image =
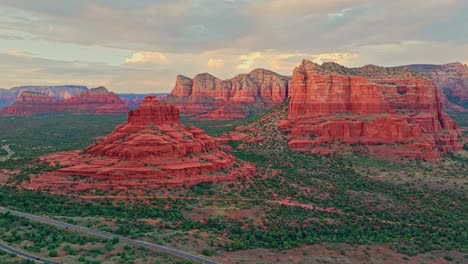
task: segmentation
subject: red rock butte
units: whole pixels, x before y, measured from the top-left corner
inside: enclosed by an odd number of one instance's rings
[[[414,72],[398,69],[386,68],[370,65],[359,68],[347,68],[334,63],[325,63],[320,65],[304,60],[300,66],[294,69],[290,87],[290,98],[287,122],[281,122],[280,129],[289,131],[289,147],[295,150],[326,154],[334,151],[331,143],[338,142],[349,144],[361,143],[387,155],[397,154],[403,156],[429,159],[438,157],[443,153],[459,149],[463,146],[458,140],[461,134],[456,125],[442,110],[442,96],[433,82]]]
[[[57,193],[83,191],[94,189],[102,189],[118,192],[122,191],[137,193],[164,186],[188,186],[204,182],[232,181],[238,178],[248,177],[255,172],[255,167],[251,164],[237,160],[232,156],[218,149],[216,142],[201,129],[191,126],[184,126],[179,121],[179,110],[173,105],[159,102],[154,96],[147,96],[139,108],[128,113],[128,123],[120,125],[110,134],[84,150],[58,153],[40,157],[41,161],[54,165],[60,165],[64,168],[31,178],[31,182],[25,185],[26,188],[46,190]]]
[[[179,123],[180,116],[179,111],[174,105],[170,104],[164,104],[160,103],[156,96],[147,96],[140,105],[138,109],[129,112],[128,117],[128,124],[155,124],[159,125]]]
[[[34,92],[24,91],[20,93],[16,101],[10,106],[3,108],[1,112],[4,115],[31,115],[39,113],[64,112],[99,114],[108,114],[127,113],[129,109],[123,100],[119,96],[112,92],[109,92],[104,86],[87,90],[83,90],[76,95],[62,100],[56,99],[45,94]]]

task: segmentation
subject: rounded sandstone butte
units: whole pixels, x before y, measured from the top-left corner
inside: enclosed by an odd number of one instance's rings
[[[86,112],[98,114],[106,114],[125,113],[129,111],[128,107],[122,99],[116,94],[107,90],[107,88],[101,86],[101,87],[94,88],[87,90],[85,90],[70,98],[64,101],[66,105],[66,110],[72,112]]]
[[[156,96],[146,96],[139,107],[135,110],[128,112],[128,124],[156,124],[158,125],[179,123],[180,116],[179,111],[174,105],[162,103],[158,100]]]
[[[56,165],[59,164],[64,167],[54,172],[49,172],[31,179],[31,183],[26,185],[25,188],[49,190],[53,192],[82,191],[91,190],[97,188],[135,194],[163,186],[188,186],[203,182],[233,181],[238,178],[246,178],[255,172],[255,168],[252,164],[237,160],[235,157],[220,150],[215,140],[200,129],[192,126],[184,126],[179,121],[179,112],[174,105],[160,102],[155,96],[147,96],[138,109],[130,112],[128,116],[128,122],[117,126],[113,132],[96,143],[88,147],[83,151],[75,151],[53,154],[41,157],[41,161]]]

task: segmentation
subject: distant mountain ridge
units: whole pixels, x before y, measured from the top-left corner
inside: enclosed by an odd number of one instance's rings
[[[41,94],[47,95],[53,98],[62,100],[70,98],[85,90],[89,90],[87,86],[73,85],[63,85],[59,86],[21,86],[15,87],[8,89],[0,89],[0,108],[10,105],[17,100],[18,97],[23,91],[40,93]]]
[[[0,113],[4,115],[31,115],[39,113],[60,112],[86,113],[97,114],[106,114],[125,113],[129,111],[128,107],[122,99],[116,94],[107,90],[107,88],[101,86],[96,88],[82,90],[77,94],[68,98],[62,99],[57,99],[49,95],[34,91],[22,91],[19,95],[17,99],[13,104],[2,109]]]
[[[467,111],[468,107],[468,66],[459,62],[455,62],[441,65],[429,64],[416,64],[401,66],[397,68],[406,68],[417,72],[434,81],[436,85],[442,92],[448,101],[447,108],[454,108],[459,111]]]

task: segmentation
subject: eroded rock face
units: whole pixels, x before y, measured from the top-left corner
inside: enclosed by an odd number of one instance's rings
[[[228,103],[208,113],[196,116],[195,119],[204,120],[229,120],[243,118],[247,117],[249,114],[249,112],[243,108],[243,105],[238,103]]]
[[[86,112],[100,114],[104,114],[125,113],[129,111],[128,107],[125,103],[119,96],[114,93],[110,92],[104,87],[100,87],[94,88],[80,92],[79,94],[64,101],[67,105],[67,110],[74,112]]]
[[[55,99],[60,100],[64,100],[76,95],[80,92],[89,89],[85,86],[69,85],[62,86],[24,86],[14,87],[10,89],[0,89],[0,107],[7,106],[13,104],[22,92],[31,92],[43,94],[47,95]]]
[[[301,65],[294,70],[291,82],[290,91],[291,96],[288,114],[288,122],[281,122],[281,129],[290,131],[289,147],[298,150],[319,153],[330,153],[334,151],[329,144],[338,141],[347,144],[364,144],[370,146],[387,145],[388,152],[410,157],[435,158],[444,153],[462,148],[457,138],[461,135],[456,125],[442,110],[442,96],[433,82],[415,73],[397,69],[390,69],[370,65],[360,68],[351,69],[332,63],[327,63],[319,65],[309,61],[304,61]]]
[[[179,111],[174,105],[161,103],[159,101],[156,96],[147,96],[143,101],[138,109],[129,112],[128,117],[128,123],[131,124],[149,125],[154,124],[162,125],[165,124],[180,124],[180,116]]]
[[[184,115],[194,116],[203,115],[200,119],[231,119],[246,116],[240,112],[243,112],[242,105],[254,105],[257,107],[263,107],[278,104],[284,101],[288,95],[288,86],[289,78],[267,70],[261,69],[256,69],[247,74],[241,74],[231,79],[221,80],[207,73],[199,74],[195,76],[193,80],[184,76],[178,76],[176,82],[175,86],[171,94],[170,101],[175,103]],[[234,109],[232,104],[227,108],[221,108],[230,103],[237,103],[238,108]]]
[[[42,161],[52,164],[59,164],[64,167],[54,172],[49,172],[33,178],[26,188],[37,189],[47,189],[57,193],[64,189],[68,191],[86,191],[94,188],[137,193],[164,186],[188,186],[202,182],[232,181],[240,177],[249,177],[255,170],[252,164],[239,161],[219,149],[216,142],[202,130],[192,126],[186,127],[179,122],[179,111],[174,105],[162,103],[153,96],[147,96],[139,108],[129,113],[127,123],[117,126],[113,132],[96,143],[88,147],[82,153],[76,151],[53,154],[41,157]]]
[[[47,95],[39,93],[34,92],[22,91],[18,97],[16,102],[12,105],[2,109],[2,114],[11,115],[31,115],[35,113],[53,112],[62,111],[64,110],[64,104],[60,104],[59,101]]]
[[[418,72],[431,79],[436,83],[437,87],[441,89],[443,93],[447,98],[449,102],[463,108],[468,109],[468,65],[456,62],[458,63],[452,63],[441,65],[423,65],[425,64],[403,66],[403,68],[408,68]]]
[[[100,87],[82,91],[76,95],[64,100],[59,100],[43,94],[32,92],[22,92],[14,104],[2,110],[2,114],[9,115],[31,115],[39,113],[52,112],[58,112],[67,111],[77,113],[108,114],[125,113],[129,111],[128,107],[120,97],[103,87]]]

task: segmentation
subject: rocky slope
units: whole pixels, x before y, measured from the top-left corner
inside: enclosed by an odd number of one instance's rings
[[[240,161],[218,149],[217,142],[203,131],[195,127],[182,125],[179,121],[179,111],[174,105],[162,103],[154,96],[147,96],[137,110],[128,113],[128,123],[120,125],[109,135],[82,151],[75,151],[59,153],[41,157],[42,161],[55,165],[59,164],[64,167],[54,172],[48,172],[33,178],[26,188],[48,190],[54,192],[72,192],[96,189],[131,192],[138,193],[165,186],[188,186],[202,182],[232,181],[240,177],[247,177],[255,171],[253,165]]]
[[[22,92],[26,91],[38,93],[47,95],[56,99],[64,100],[76,95],[80,92],[89,89],[85,86],[69,85],[62,86],[22,86],[16,87],[9,89],[0,89],[0,108],[10,105],[15,102],[18,97]]]
[[[44,94],[32,92],[22,92],[16,101],[10,106],[2,109],[1,113],[5,115],[30,115],[38,113],[67,111],[77,113],[110,114],[121,113],[125,113],[129,111],[127,106],[120,97],[103,87],[100,87],[82,91],[76,95],[64,100],[59,100]]]
[[[304,60],[300,66],[295,68],[291,79],[288,121],[282,122],[282,129],[290,132],[289,146],[295,150],[319,153],[333,153],[331,143],[338,141],[348,144],[361,144],[372,146],[377,151],[387,154],[397,154],[408,157],[435,158],[444,153],[461,148],[458,138],[461,134],[456,125],[442,110],[442,96],[433,82],[416,73],[400,69],[390,69],[371,65],[352,69],[333,63],[325,63],[320,65]]]
[[[173,90],[167,100],[176,104],[184,115],[195,116],[202,115],[201,119],[231,119],[244,117],[249,113],[243,110],[243,105],[251,105],[262,108],[281,103],[288,97],[288,84],[289,78],[267,70],[261,69],[256,69],[247,74],[241,74],[231,79],[221,80],[207,73],[199,74],[192,79],[184,76],[178,76]],[[225,108],[226,103],[230,106]]]
[[[402,68],[407,68],[416,71],[433,80],[438,87],[439,87],[450,103],[455,105],[447,105],[450,107],[455,107],[455,109],[468,109],[468,66],[458,62],[456,63],[452,63],[441,65],[430,65],[422,64],[402,66]]]

